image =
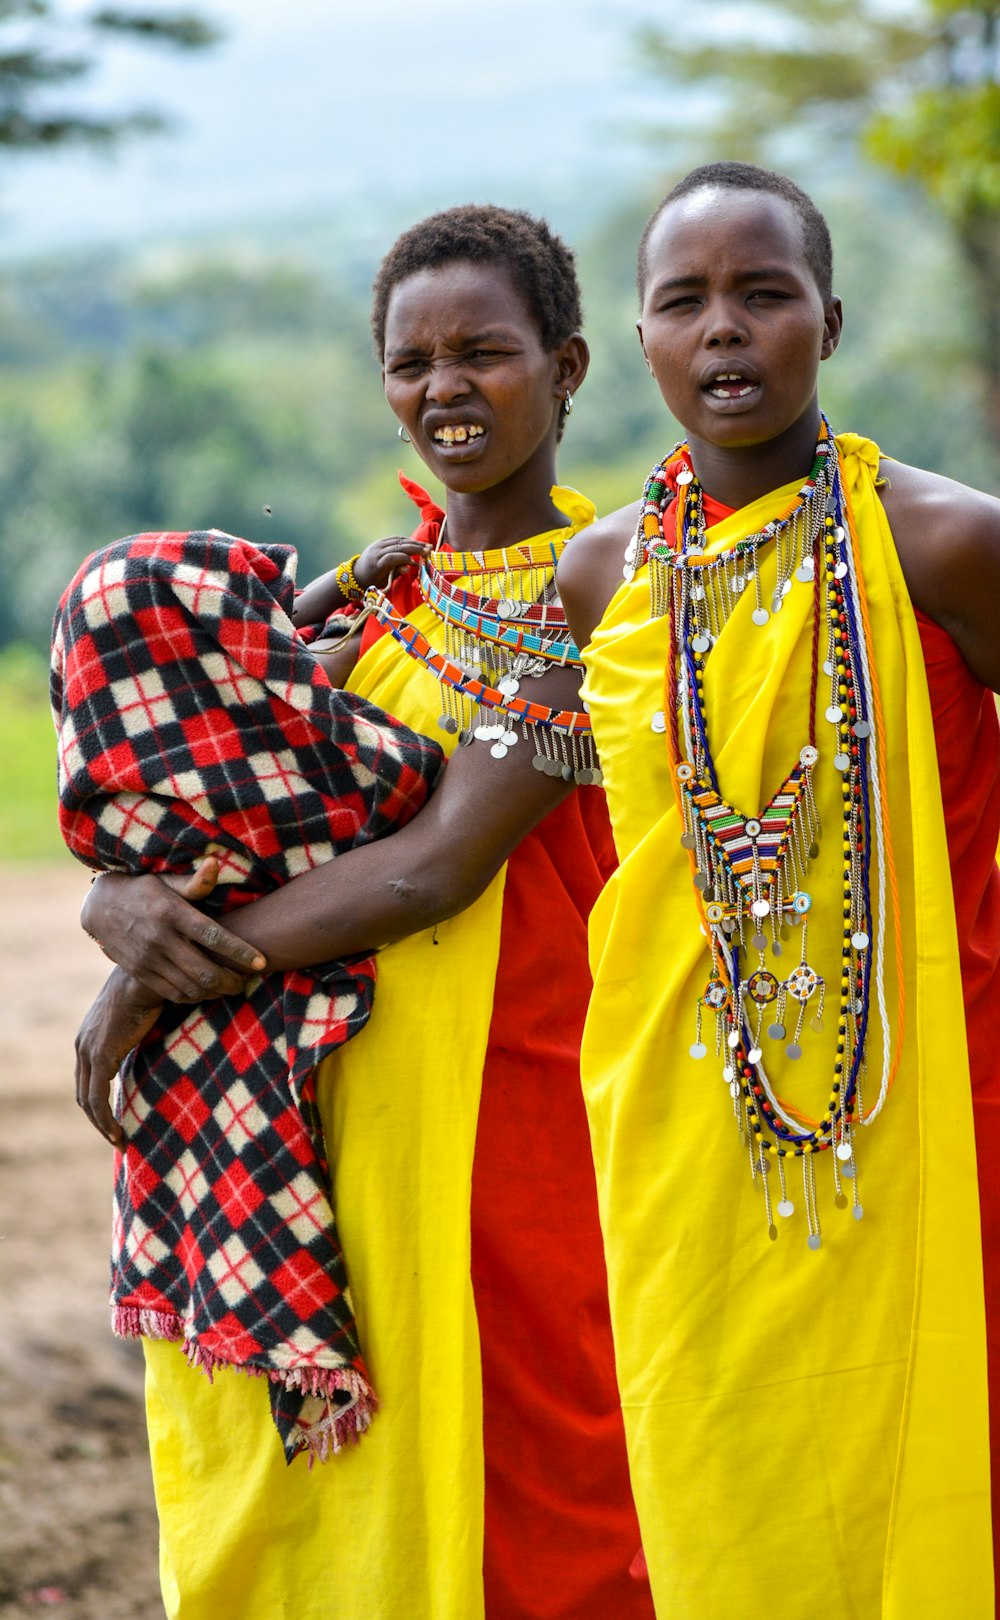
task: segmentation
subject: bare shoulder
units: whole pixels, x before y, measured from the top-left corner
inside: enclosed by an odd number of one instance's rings
[[[557,573],[558,590],[577,646],[586,645],[622,579],[624,554],[638,522],[641,503],[637,501],[610,514],[581,531],[566,548],[560,560]]]
[[[913,605],[951,634],[974,674],[995,690],[1000,679],[1000,653],[995,646],[1000,615],[1000,499],[923,469],[885,460],[880,466],[881,485],[879,489]]]

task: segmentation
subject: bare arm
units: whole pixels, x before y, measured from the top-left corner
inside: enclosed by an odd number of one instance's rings
[[[531,744],[521,738],[502,759],[493,758],[489,744],[478,742],[456,751],[428,805],[404,829],[379,842],[351,850],[227,918],[227,930],[206,918],[156,877],[124,878],[105,876],[93,885],[84,908],[84,926],[101,940],[109,955],[160,999],[197,1000],[219,992],[222,970],[209,952],[224,956],[246,974],[251,968],[247,940],[265,955],[270,972],[298,967],[382,946],[457,914],[481,894],[520,840],[571,790],[571,784],[533,769]],[[531,698],[556,708],[574,708],[578,702],[579,671],[554,668],[531,685]]]
[[[398,535],[375,541],[358,556],[354,568],[354,575],[359,586],[384,585],[395,571],[412,567],[431,548],[427,545]],[[337,569],[333,569],[315,579],[297,595],[291,621],[298,627],[315,624],[323,624],[328,617],[348,602],[337,581]]]
[[[588,644],[607,607],[623,578],[624,553],[638,522],[640,503],[636,502],[611,514],[582,531],[566,549],[560,559],[557,571],[558,590],[576,645],[582,649]]]
[[[881,470],[887,481],[879,490],[888,518],[911,600],[922,612],[950,634],[973,674],[987,687],[1000,692],[1000,500],[921,469],[886,461]]]

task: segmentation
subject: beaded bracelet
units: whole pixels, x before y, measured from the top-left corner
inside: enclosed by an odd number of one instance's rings
[[[334,571],[335,582],[345,600],[355,602],[362,602],[364,595],[364,589],[357,580],[354,569],[362,554],[359,553],[337,566]]]

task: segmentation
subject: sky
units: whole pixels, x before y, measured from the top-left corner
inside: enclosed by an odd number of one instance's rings
[[[414,196],[418,211],[466,200],[519,202],[560,215],[560,203],[630,188],[657,172],[657,160],[634,132],[657,113],[660,93],[641,73],[630,35],[632,21],[664,13],[652,0],[464,0],[363,0],[182,0],[226,29],[222,45],[195,54],[121,44],[103,52],[101,68],[78,94],[93,106],[117,110],[155,106],[177,121],[171,136],[136,140],[114,158],[91,154],[5,155],[0,173],[0,257],[162,237],[242,220],[256,222],[264,236],[291,216]],[[61,0],[64,14],[88,10],[82,0]]]

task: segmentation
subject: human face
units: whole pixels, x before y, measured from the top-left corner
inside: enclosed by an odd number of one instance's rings
[[[790,202],[770,194],[707,188],[670,203],[657,222],[647,247],[647,279],[639,330],[644,354],[669,409],[683,426],[693,447],[699,442],[721,450],[764,446],[788,437],[814,437],[818,428],[817,376],[819,364],[835,350],[842,326],[839,299],[823,300],[805,256],[801,221]]]
[[[505,267],[462,260],[414,273],[393,287],[386,314],[383,374],[386,397],[422,459],[450,491],[475,492],[494,487],[542,459],[553,457],[561,401],[576,382],[566,377],[561,351],[545,352],[536,321]]]

